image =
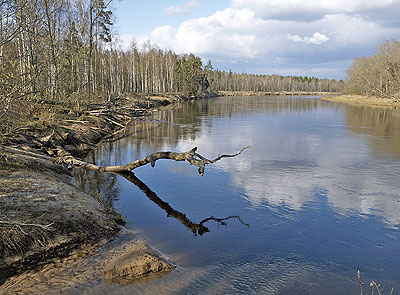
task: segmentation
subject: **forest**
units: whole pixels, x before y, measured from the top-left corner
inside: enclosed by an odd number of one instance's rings
[[[163,50],[147,41],[140,49],[133,41],[129,49],[122,50],[118,44],[114,42],[112,0],[0,0],[0,117],[2,133],[17,123],[36,116],[38,108],[43,112],[43,105],[49,106],[48,113],[55,111],[58,104],[83,107],[96,102],[106,102],[122,94],[181,93],[185,95],[194,96],[204,91],[215,92],[223,90],[234,91],[263,91],[267,92],[296,91],[338,92],[342,87],[343,81],[294,76],[262,75],[229,72],[214,69],[210,61],[204,64],[200,57],[190,54],[178,54],[170,50]]]
[[[352,65],[347,72],[348,78],[345,85],[345,92],[352,94],[357,94],[374,96],[395,99],[400,99],[400,41],[394,40],[389,40],[378,46],[375,54],[370,57],[365,57],[355,58]]]

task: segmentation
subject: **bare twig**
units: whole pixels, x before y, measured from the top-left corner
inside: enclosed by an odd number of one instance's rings
[[[202,225],[207,222],[212,220],[217,222],[218,224],[226,226],[228,224],[224,221],[230,219],[236,219],[242,224],[248,227],[250,226],[250,225],[244,222],[240,217],[240,216],[235,215],[233,216],[229,216],[225,218],[216,218],[212,216],[202,220],[199,224]]]
[[[372,286],[373,290],[372,288],[372,294],[374,294],[374,289],[376,288],[377,291],[379,295],[381,295],[380,288],[379,289],[380,285],[381,284],[376,284],[376,283],[375,281],[371,281],[370,286]]]
[[[361,293],[361,295],[363,295],[363,289],[362,284],[363,286],[360,275],[360,271],[358,269],[357,273],[358,283],[360,287]]]

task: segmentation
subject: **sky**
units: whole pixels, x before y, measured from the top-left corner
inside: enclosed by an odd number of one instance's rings
[[[174,51],[178,53],[192,53],[201,57],[204,63],[211,59],[213,67],[222,70],[243,73],[312,76],[320,78],[346,79],[346,72],[355,57],[371,56],[379,45],[390,39],[400,39],[400,0],[248,0],[154,0],[145,1],[123,0],[114,0],[114,14],[116,18],[116,32],[122,47],[127,48],[134,39],[139,48],[148,40],[162,49]]]

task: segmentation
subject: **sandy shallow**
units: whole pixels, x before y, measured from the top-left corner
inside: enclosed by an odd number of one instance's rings
[[[73,251],[68,257],[62,258],[55,258],[51,262],[8,279],[0,288],[0,294],[82,294],[94,288],[98,288],[102,285],[111,285],[141,283],[161,277],[174,269],[176,266],[169,262],[162,253],[146,245],[144,241],[137,239],[135,231],[123,229],[118,238],[111,242],[105,242],[100,248],[96,245],[88,246],[81,249]],[[119,278],[112,279],[108,273],[110,269],[114,269],[118,267],[124,271],[131,274]],[[143,265],[148,269],[155,265],[158,271],[149,271],[141,272]],[[121,264],[121,257],[124,261]],[[157,268],[162,265],[162,269]]]

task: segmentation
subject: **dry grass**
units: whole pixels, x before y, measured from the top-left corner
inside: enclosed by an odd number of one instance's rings
[[[0,248],[0,253],[5,256],[18,254],[23,255],[26,251],[26,250],[36,246],[44,247],[49,239],[50,232],[54,230],[51,223],[46,225],[40,224],[29,223],[10,221],[1,218],[0,223],[0,240],[2,245]]]
[[[380,295],[384,294],[382,292],[384,288],[379,284],[372,280],[369,285],[370,288],[371,286],[371,292],[370,294],[372,295],[376,294]],[[363,282],[361,281],[361,277],[359,269],[357,272],[357,280],[360,287],[360,294],[363,295],[367,295],[369,294],[366,288],[363,288]],[[394,291],[393,287],[388,295],[392,295]]]
[[[354,95],[342,95],[338,96],[325,96],[321,98],[324,100],[341,102],[350,104],[361,105],[379,106],[392,107],[400,107],[400,102],[399,100],[384,98],[374,97],[370,96]]]

